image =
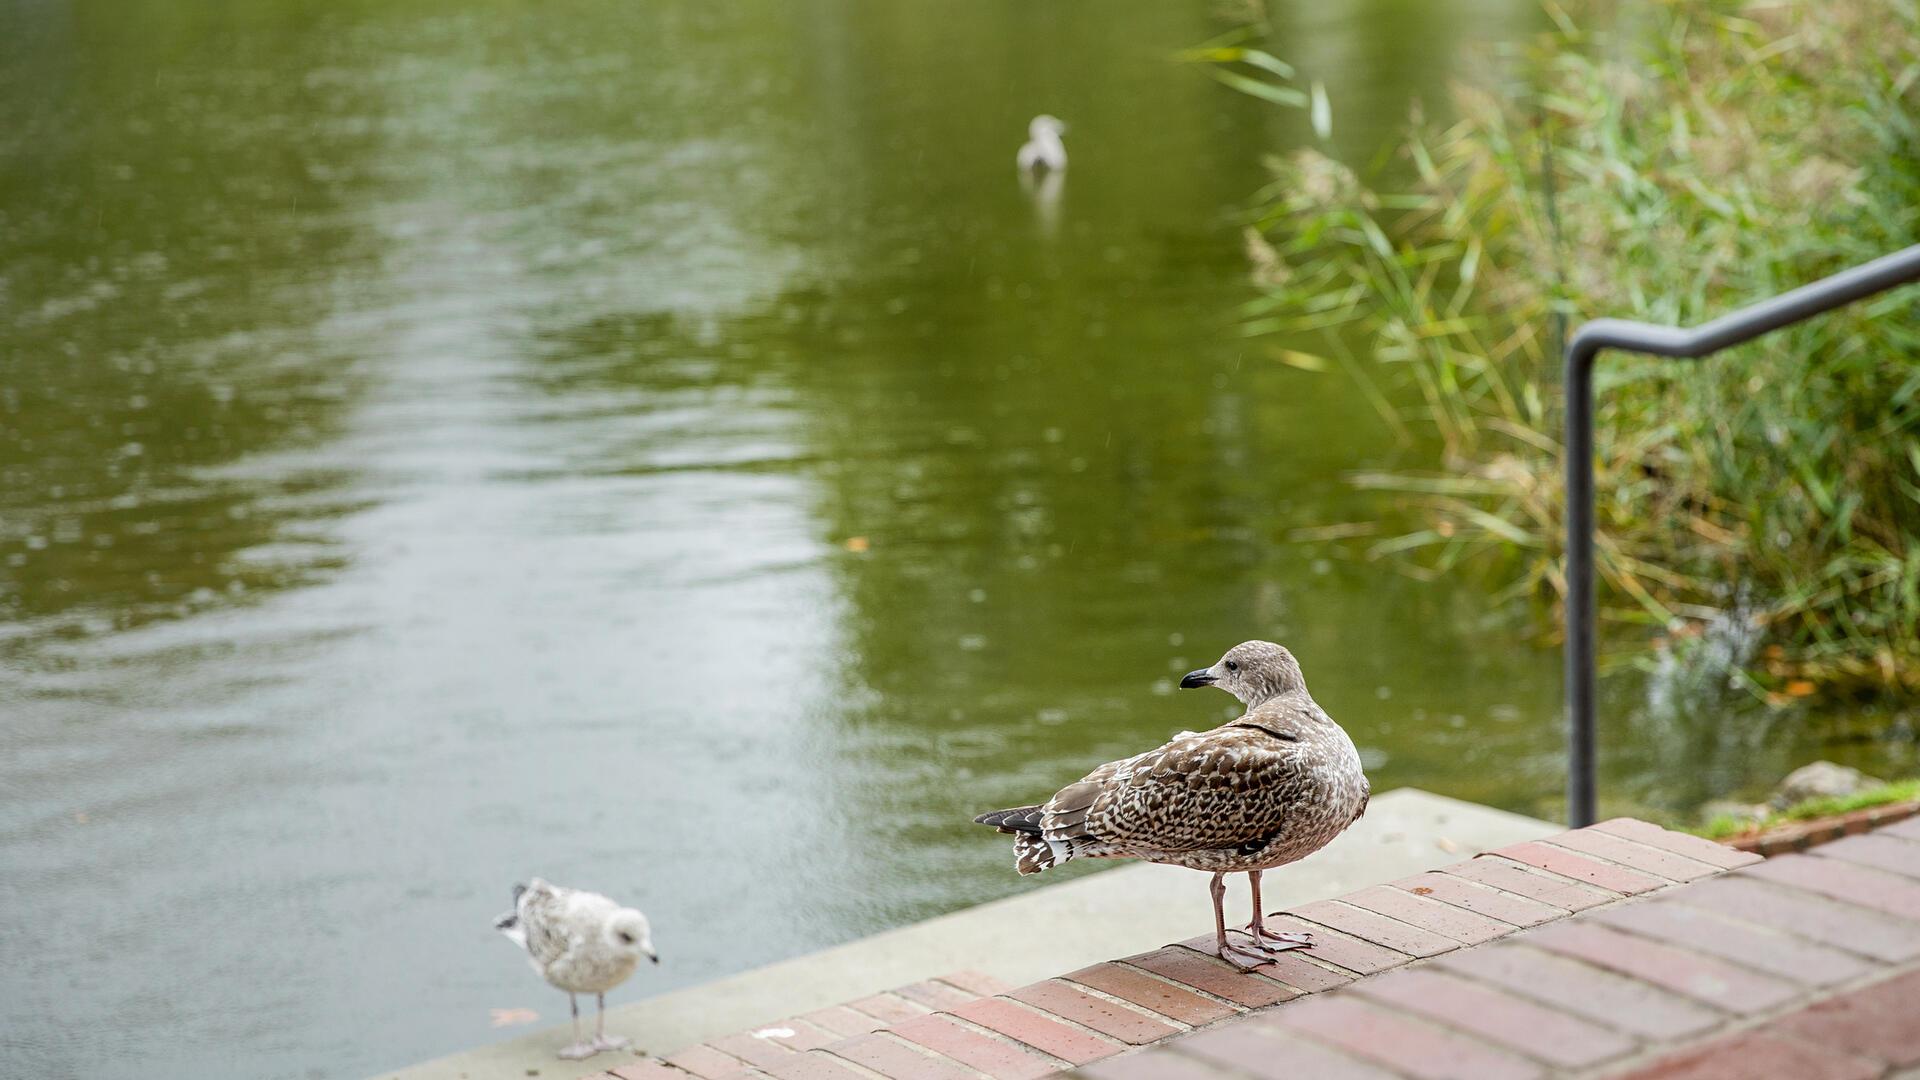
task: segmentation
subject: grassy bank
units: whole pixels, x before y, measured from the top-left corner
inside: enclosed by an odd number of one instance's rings
[[[1305,151],[1281,166],[1252,243],[1267,294],[1247,310],[1247,329],[1294,355],[1334,356],[1416,388],[1423,406],[1395,422],[1436,428],[1444,453],[1428,470],[1357,478],[1415,503],[1425,528],[1371,546],[1437,573],[1478,564],[1524,594],[1557,598],[1563,500],[1557,353],[1559,328],[1599,315],[1694,323],[1920,240],[1920,17],[1912,0],[1798,0],[1749,4],[1668,0],[1572,18],[1551,6],[1558,29],[1458,93],[1457,121],[1443,127],[1416,118],[1401,152],[1415,180],[1398,190],[1373,190],[1344,165]],[[1598,380],[1599,547],[1607,618],[1645,629],[1611,637],[1617,649],[1730,637],[1702,632],[1733,623],[1751,689],[1776,701],[1844,690],[1920,689],[1920,296],[1911,287],[1702,362],[1676,363],[1609,355]]]

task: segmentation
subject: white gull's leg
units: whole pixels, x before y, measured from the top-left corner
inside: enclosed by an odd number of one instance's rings
[[[595,1046],[583,1040],[581,1036],[577,998],[573,993],[569,993],[569,997],[573,1023],[573,1043],[557,1052],[560,1058],[570,1060],[580,1060],[591,1056],[598,1051]]]
[[[630,1039],[618,1036],[607,1037],[604,1028],[604,992],[597,994],[597,1010],[595,1036],[592,1045],[596,1050],[623,1050],[632,1044]]]

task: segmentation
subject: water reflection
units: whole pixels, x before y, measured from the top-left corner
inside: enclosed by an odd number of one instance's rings
[[[1245,276],[1233,213],[1263,179],[1259,156],[1301,138],[1305,119],[1237,96],[1164,58],[1227,27],[1209,6],[1129,2],[1089,19],[1070,8],[1013,4],[968,11],[879,4],[409,3],[190,9],[161,3],[0,5],[0,604],[1,905],[39,933],[8,953],[0,1022],[8,1072],[92,1076],[134,1057],[153,1073],[352,1076],[489,1039],[487,1009],[532,1001],[539,988],[486,927],[506,882],[534,871],[634,899],[651,913],[671,962],[640,989],[682,985],[1023,887],[967,818],[1225,710],[1225,699],[1171,693],[1171,678],[1255,632],[1287,640],[1366,751],[1380,789],[1409,781],[1521,808],[1555,790],[1554,662],[1487,607],[1476,584],[1428,588],[1289,534],[1368,513],[1341,478],[1400,452],[1347,384],[1278,367],[1231,334]],[[1415,96],[1436,93],[1462,39],[1525,26],[1531,3],[1276,8],[1276,51],[1328,69],[1343,151],[1365,161]],[[1008,176],[1009,135],[1043,106],[1073,120],[1074,166],[1055,202]],[[98,1044],[70,1038],[99,1014],[116,1017]]]

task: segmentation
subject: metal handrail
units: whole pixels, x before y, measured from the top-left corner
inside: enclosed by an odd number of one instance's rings
[[[1594,517],[1593,404],[1592,377],[1596,359],[1607,348],[1673,358],[1699,358],[1844,305],[1920,279],[1920,245],[1916,245],[1761,302],[1691,329],[1604,318],[1583,324],[1565,350],[1567,535],[1566,540],[1566,705],[1568,717],[1568,819],[1573,828],[1593,824],[1596,813],[1594,708],[1596,615],[1593,551]]]

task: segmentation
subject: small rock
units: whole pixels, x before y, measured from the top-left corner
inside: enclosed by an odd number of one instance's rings
[[[1771,796],[1770,803],[1777,808],[1784,808],[1810,799],[1847,797],[1869,788],[1883,785],[1884,781],[1864,774],[1858,770],[1827,761],[1818,761],[1795,770],[1782,781]]]
[[[1769,815],[1770,807],[1766,804],[1752,804],[1723,799],[1710,801],[1701,806],[1699,812],[1702,823],[1710,823],[1724,817],[1741,823],[1754,824],[1763,820]]]

